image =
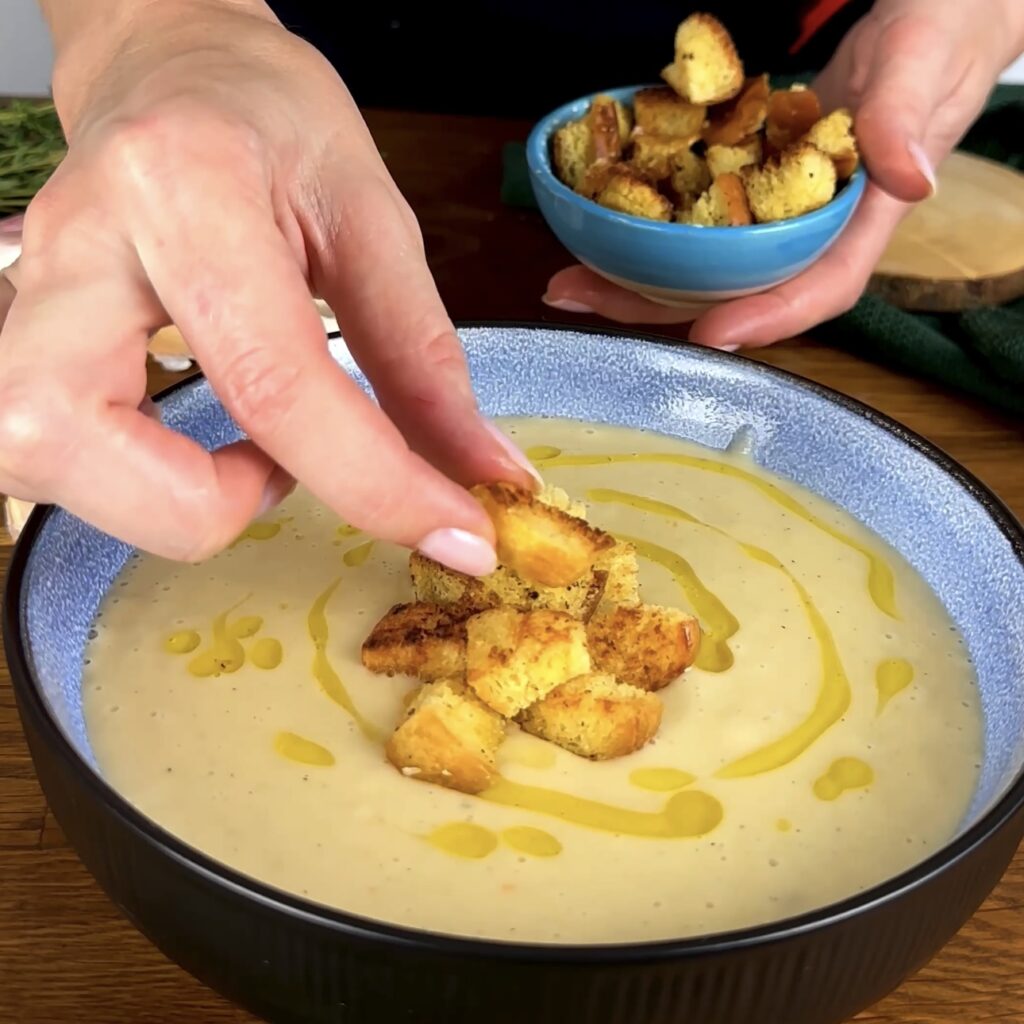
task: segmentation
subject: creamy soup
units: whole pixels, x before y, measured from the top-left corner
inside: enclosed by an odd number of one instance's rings
[[[594,764],[510,727],[494,787],[476,798],[405,777],[384,760],[381,740],[394,726],[412,679],[373,676],[360,666],[360,644],[375,621],[394,603],[411,600],[406,551],[371,539],[339,521],[301,489],[222,554],[196,567],[136,556],[103,604],[86,658],[84,693],[90,739],[104,777],[141,811],[194,847],[253,878],[332,907],[407,926],[496,939],[594,943],[697,935],[765,923],[842,899],[910,867],[952,838],[973,794],[983,743],[976,679],[960,637],[935,596],[900,556],[831,504],[762,471],[740,452],[717,452],[650,433],[560,420],[525,419],[503,422],[549,481],[588,501],[593,523],[638,543],[643,600],[690,609],[706,633],[697,664],[663,692],[663,723],[653,743],[630,757]]]

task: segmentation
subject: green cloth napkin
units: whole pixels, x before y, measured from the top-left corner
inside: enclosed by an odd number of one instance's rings
[[[1024,299],[1003,306],[943,315],[908,313],[872,295],[865,295],[852,311],[815,329],[817,339],[909,374],[927,378],[980,399],[1001,410],[1024,417]],[[1024,85],[999,85],[994,89],[982,114],[961,142],[960,149],[1024,170]],[[505,147],[501,198],[506,205],[536,208],[525,159],[525,147],[520,143],[511,143]]]

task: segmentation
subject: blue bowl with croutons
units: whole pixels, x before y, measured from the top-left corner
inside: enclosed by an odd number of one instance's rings
[[[578,261],[612,282],[665,305],[699,309],[718,302],[767,290],[799,274],[823,255],[843,232],[864,193],[867,177],[862,166],[857,167],[847,181],[838,184],[834,196],[817,210],[785,219],[739,226],[710,226],[651,219],[607,207],[564,184],[553,168],[552,142],[559,129],[586,116],[596,96],[610,97],[630,107],[639,90],[659,87],[654,85],[618,88],[581,97],[554,110],[534,125],[527,143],[527,159],[534,195],[544,218],[560,241]]]

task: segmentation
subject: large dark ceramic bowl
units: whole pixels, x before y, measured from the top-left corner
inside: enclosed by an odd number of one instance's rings
[[[1019,524],[981,483],[918,437],[856,403],[773,369],[710,351],[612,335],[510,326],[463,331],[478,392],[488,413],[568,416],[646,427],[722,448],[740,427],[752,428],[756,460],[848,509],[898,549],[931,584],[962,631],[977,667],[986,722],[984,768],[972,806],[948,846],[904,874],[841,903],[766,927],[693,939],[615,946],[544,946],[459,939],[383,925],[304,901],[243,876],[177,840],[129,806],[97,771],[83,720],[80,690],[82,652],[94,612],[131,551],[61,511],[36,511],[15,553],[4,612],[4,635],[19,706],[40,780],[57,818],[86,865],[133,922],[169,956],[228,997],[273,1021],[360,1024],[835,1024],[879,999],[927,961],[969,917],[1002,875],[1024,831],[1024,535]],[[239,435],[204,381],[178,388],[162,400],[166,422],[212,448]],[[363,381],[339,343],[338,360]]]

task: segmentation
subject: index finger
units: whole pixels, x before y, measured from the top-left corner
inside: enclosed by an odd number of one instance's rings
[[[148,195],[136,207],[135,237],[142,264],[168,314],[182,331],[228,410],[259,447],[347,521],[381,538],[430,551],[456,569],[477,574],[493,568],[493,527],[476,500],[409,449],[401,433],[330,357],[322,325],[297,260],[278,227],[265,183],[240,181],[223,176]]]

